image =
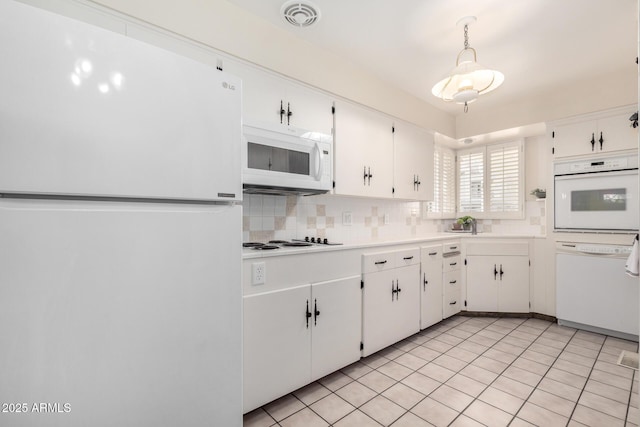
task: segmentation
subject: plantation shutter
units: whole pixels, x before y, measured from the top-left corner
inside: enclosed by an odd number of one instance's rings
[[[518,213],[522,212],[523,184],[524,170],[523,157],[523,145],[520,141],[515,143],[502,144],[487,147],[488,172],[488,198],[489,212],[494,213]]]
[[[427,210],[430,217],[447,218],[455,218],[455,155],[454,151],[445,147],[436,145],[434,148],[434,159],[433,163],[434,177],[434,195],[433,200],[428,203]]]

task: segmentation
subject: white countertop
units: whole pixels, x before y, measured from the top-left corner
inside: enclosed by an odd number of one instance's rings
[[[443,241],[463,238],[466,239],[480,239],[484,238],[493,239],[517,239],[546,238],[546,236],[534,235],[512,234],[486,233],[482,232],[474,235],[468,232],[464,233],[460,232],[441,232],[414,238],[394,240],[361,242],[357,243],[347,243],[340,245],[315,245],[303,247],[281,247],[280,249],[268,250],[259,250],[248,248],[243,248],[243,259],[250,259],[313,253],[358,249],[362,249],[413,244],[426,244],[436,241]]]

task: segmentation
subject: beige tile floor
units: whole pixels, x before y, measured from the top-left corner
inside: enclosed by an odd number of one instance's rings
[[[565,327],[541,319],[495,318],[455,316],[254,411],[244,416],[244,427],[290,426],[311,427],[333,425],[339,427],[393,426],[398,427],[443,426],[596,426],[600,427],[637,426],[640,421],[638,376],[635,370],[617,365],[617,359],[622,350],[637,351],[637,343]]]

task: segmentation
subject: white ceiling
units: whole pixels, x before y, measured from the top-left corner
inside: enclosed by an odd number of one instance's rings
[[[455,24],[461,17],[472,15],[479,20],[469,28],[469,42],[477,51],[479,63],[505,73],[505,84],[491,93],[480,97],[469,109],[487,108],[508,103],[544,89],[569,85],[576,81],[582,82],[596,76],[627,69],[634,72],[638,35],[638,0],[311,0],[321,11],[321,19],[311,27],[298,28],[286,23],[280,15],[280,9],[285,0],[227,0],[232,3],[303,39],[332,51],[347,60],[354,62],[383,80],[414,95],[443,110],[456,115],[462,113],[462,106],[438,100],[431,93],[431,87],[454,67],[457,54],[463,47],[463,29]]]

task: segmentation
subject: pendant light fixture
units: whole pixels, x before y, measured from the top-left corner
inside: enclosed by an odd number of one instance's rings
[[[468,35],[468,27],[477,20],[475,16],[469,16],[460,19],[456,25],[464,25],[464,49],[458,54],[456,62],[456,67],[450,72],[449,76],[438,82],[432,89],[432,94],[446,101],[453,101],[460,104],[464,104],[464,108],[465,114],[468,110],[468,104],[476,100],[479,95],[490,92],[500,86],[504,80],[504,76],[501,72],[489,69],[477,63],[477,59],[476,50],[469,46]]]

